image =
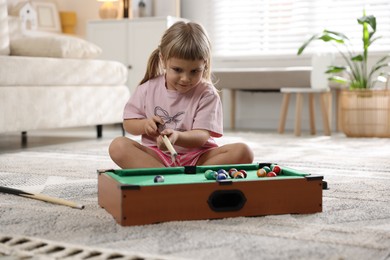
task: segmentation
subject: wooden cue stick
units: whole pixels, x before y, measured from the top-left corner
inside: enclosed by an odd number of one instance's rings
[[[58,198],[48,196],[43,194],[33,193],[26,192],[18,189],[7,187],[0,186],[0,192],[16,195],[29,198],[43,201],[61,205],[68,206],[73,208],[82,209],[84,208],[84,205],[78,204],[74,202]]]
[[[173,162],[175,162],[177,154],[177,153],[172,144],[166,135],[163,135],[163,139],[164,143],[171,154],[171,158]]]

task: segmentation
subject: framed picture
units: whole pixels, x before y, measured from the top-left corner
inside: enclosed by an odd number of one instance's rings
[[[61,31],[61,25],[59,15],[56,4],[55,2],[45,1],[32,1],[31,3],[37,13],[37,30],[43,31],[56,32],[60,33]]]
[[[153,15],[155,16],[164,17],[169,16],[180,17],[180,0],[153,0]]]

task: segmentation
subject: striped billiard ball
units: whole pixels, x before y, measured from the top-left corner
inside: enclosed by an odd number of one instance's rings
[[[233,176],[234,179],[241,179],[245,178],[243,173],[240,171],[238,171],[234,173]]]
[[[239,170],[239,172],[241,172],[243,174],[244,178],[247,178],[247,172],[244,170]]]
[[[238,171],[236,168],[231,168],[228,172],[229,176],[232,178],[233,178],[233,174]]]

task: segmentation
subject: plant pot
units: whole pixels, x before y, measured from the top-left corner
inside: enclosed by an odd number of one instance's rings
[[[343,132],[349,137],[390,137],[390,90],[342,90],[339,97],[340,115],[340,125]]]

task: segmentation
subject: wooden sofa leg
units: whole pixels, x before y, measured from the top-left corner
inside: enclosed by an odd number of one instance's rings
[[[96,126],[97,134],[97,138],[101,138],[102,136],[103,126],[102,125],[98,125]]]
[[[122,136],[125,136],[126,134],[126,133],[122,122],[121,124]]]
[[[23,147],[27,145],[27,131],[22,131],[21,134],[21,143]]]

